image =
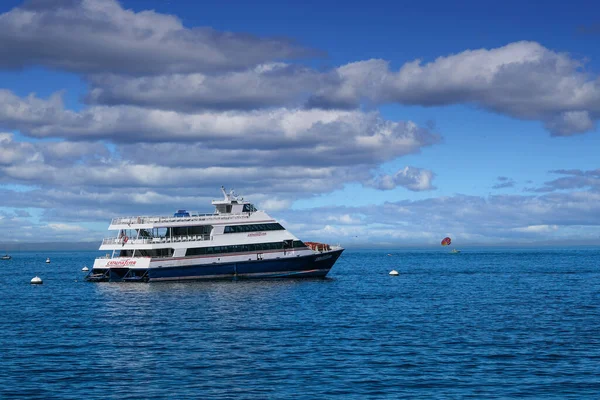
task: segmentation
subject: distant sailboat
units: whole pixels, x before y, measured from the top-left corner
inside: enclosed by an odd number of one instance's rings
[[[46,263],[50,263],[50,258],[47,258],[46,261]]]
[[[10,255],[6,254],[2,256],[1,255],[0,260],[10,260],[12,257]]]

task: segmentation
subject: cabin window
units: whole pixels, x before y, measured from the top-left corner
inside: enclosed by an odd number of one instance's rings
[[[205,225],[203,226],[176,227],[171,228],[167,228],[166,237],[175,236],[200,235],[207,235],[211,233],[212,227],[211,225]]]
[[[244,204],[243,208],[243,212],[255,212],[258,210],[251,204]]]
[[[232,207],[232,205],[217,205],[216,208],[219,213],[231,213]]]
[[[143,257],[162,258],[173,257],[174,248],[163,248],[161,249],[138,249],[134,252],[136,257]],[[133,254],[133,250],[121,250],[119,257],[131,257]]]
[[[283,226],[278,223],[270,223],[268,224],[260,224],[240,225],[226,226],[224,229],[224,233],[241,233],[250,232],[265,231],[282,230],[286,230]]]

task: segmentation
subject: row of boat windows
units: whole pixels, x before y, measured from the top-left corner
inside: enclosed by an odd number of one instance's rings
[[[168,228],[162,232],[158,231],[155,233],[142,229],[140,232],[140,237],[167,237],[176,236],[199,235],[209,235],[213,227],[210,225],[205,225],[203,226],[175,227]],[[264,231],[285,230],[285,228],[278,223],[269,223],[265,224],[238,225],[228,226],[224,227],[224,233],[238,233],[251,232]]]
[[[135,257],[143,257],[162,258],[173,257],[174,248],[160,248],[162,249],[141,250],[139,249],[135,250]],[[122,257],[133,257],[133,250],[121,250],[119,256]]]
[[[184,236],[195,235],[209,235],[213,227],[212,225],[205,225],[201,226],[177,227],[162,228],[155,230],[150,230],[140,229],[139,236],[143,238],[158,237]],[[268,223],[266,224],[236,225],[232,226],[226,226],[224,229],[224,233],[238,233],[264,231],[285,230],[285,228],[278,223]],[[124,231],[121,235],[125,235]]]
[[[249,232],[264,231],[281,230],[285,229],[278,223],[268,223],[266,224],[259,224],[243,225],[225,226],[224,233],[236,233]]]
[[[283,242],[278,242],[251,244],[224,246],[219,246],[195,248],[189,248],[186,252],[186,256],[205,255],[224,253],[247,252],[297,248],[303,248],[307,246],[300,240],[287,240]],[[141,250],[139,249],[135,251],[135,257],[165,258],[173,256],[174,248],[163,248],[161,249]],[[121,250],[119,254],[120,257],[133,257],[133,250]]]
[[[299,248],[307,247],[302,241],[298,240],[290,241],[250,244],[223,246],[219,246],[195,248],[189,248],[186,252],[186,256],[207,255],[225,253],[227,253],[261,251],[282,249]]]
[[[209,235],[212,229],[212,226],[208,225],[203,226],[176,227],[167,228],[166,237],[175,236],[198,235]]]

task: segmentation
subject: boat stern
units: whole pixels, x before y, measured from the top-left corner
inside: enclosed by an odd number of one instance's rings
[[[86,277],[86,280],[94,282],[103,281],[142,281],[147,279],[151,259],[149,257],[129,258],[125,257],[111,258],[102,257],[95,260],[92,268]]]

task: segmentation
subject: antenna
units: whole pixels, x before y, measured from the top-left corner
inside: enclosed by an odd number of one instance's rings
[[[223,186],[221,186],[221,190],[224,196],[224,200],[227,201],[228,201],[228,195],[225,190],[225,187]]]

